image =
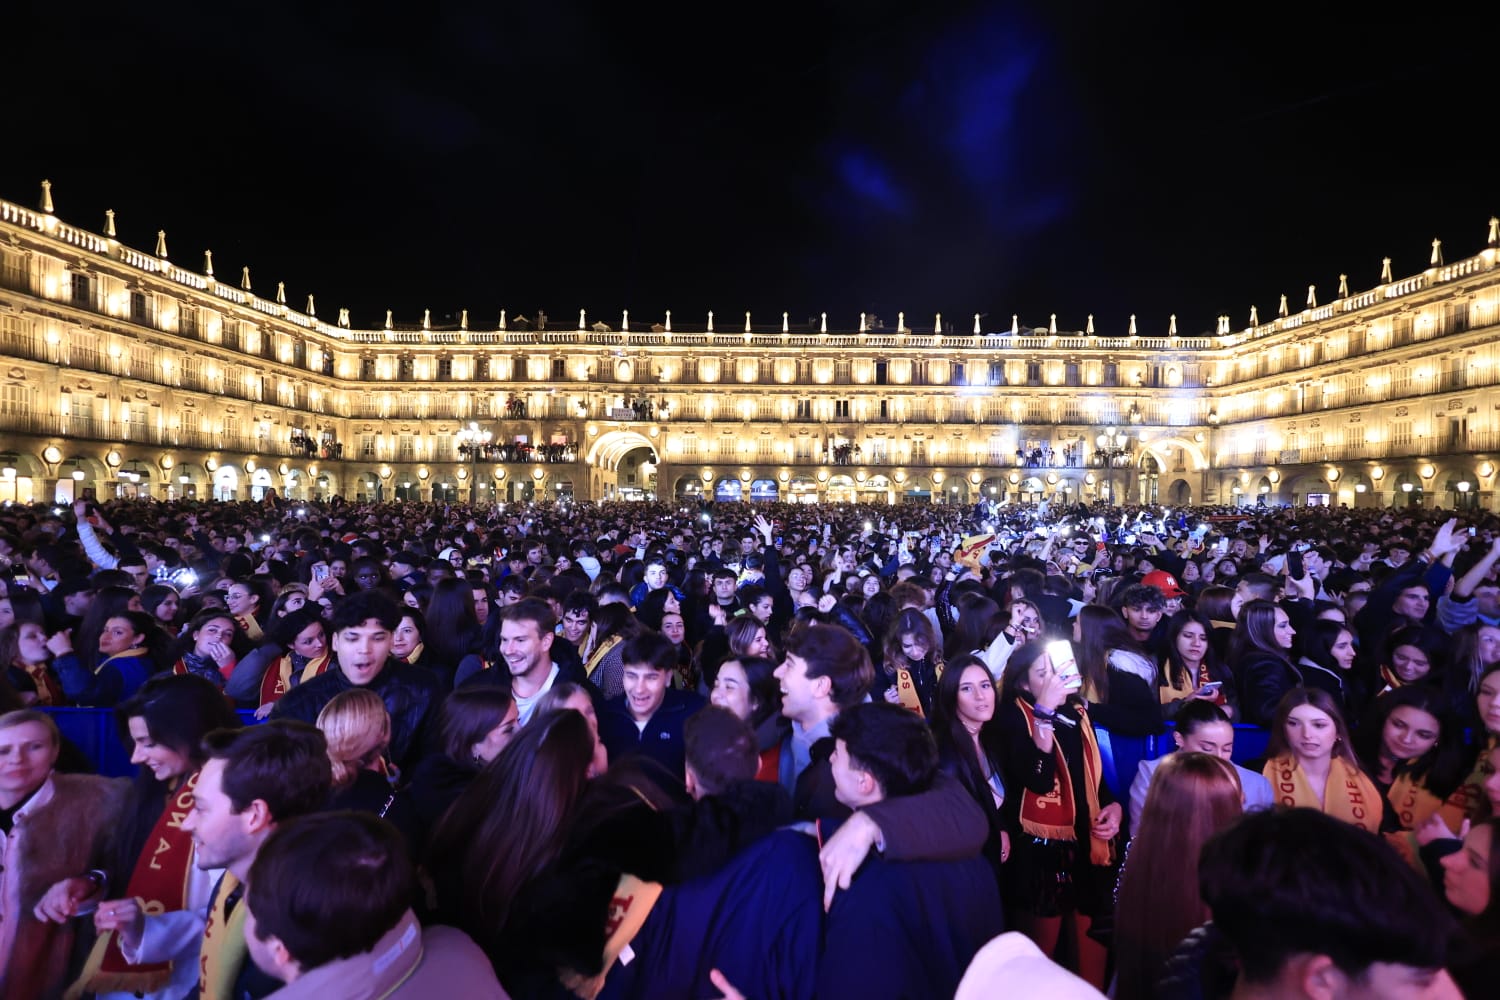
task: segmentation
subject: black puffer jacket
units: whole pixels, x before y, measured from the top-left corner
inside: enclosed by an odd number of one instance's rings
[[[1228,942],[1214,927],[1211,921],[1192,931],[1167,960],[1154,996],[1159,1000],[1226,1000],[1231,996],[1238,973],[1234,954]]]
[[[423,755],[429,720],[440,700],[440,686],[437,677],[426,669],[407,665],[393,658],[367,687],[380,695],[391,717],[390,757],[403,771]],[[319,713],[335,696],[356,686],[335,666],[323,674],[291,690],[277,702],[270,718],[288,718],[315,724]]]

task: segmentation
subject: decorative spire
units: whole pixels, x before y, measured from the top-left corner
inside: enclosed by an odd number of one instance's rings
[[[250,274],[250,270],[248,266],[243,266],[240,286],[242,290],[251,291],[252,287]]]
[[[1055,335],[1057,332],[1057,327],[1056,314],[1050,314],[1049,323],[1049,334]]]
[[[112,239],[117,236],[116,229],[115,214],[114,210],[110,209],[105,212],[105,223],[104,232],[105,236]]]
[[[348,308],[340,308],[338,312],[337,325],[341,328],[346,329],[350,327],[350,314]]]
[[[867,316],[865,312],[860,312],[859,328],[859,332],[864,333],[868,331]]]
[[[460,323],[460,329],[464,331],[468,330],[469,321],[467,309],[461,310]]]
[[[1086,324],[1085,333],[1088,335],[1095,335],[1095,330],[1094,318],[1093,314],[1088,314]]]
[[[942,331],[942,316],[940,312],[936,314],[935,319],[934,330],[935,334],[941,335]]]
[[[1012,318],[1011,333],[1013,336],[1019,333],[1018,314],[1013,314]]]
[[[1339,294],[1340,299],[1349,297],[1348,280],[1348,275],[1342,272],[1339,276]]]
[[[979,313],[974,313],[974,320],[973,333],[977,335],[981,334],[981,318]]]
[[[54,207],[51,190],[51,181],[44,179],[41,183],[41,187],[40,210],[44,213],[49,215],[54,213]]]
[[[315,299],[313,294],[309,293],[305,311],[306,315],[315,318],[316,314]]]
[[[1444,263],[1442,251],[1442,243],[1440,239],[1435,238],[1432,242],[1431,247],[1430,266],[1440,266]]]
[[[1221,314],[1216,321],[1216,335],[1225,335],[1228,331],[1228,316]]]
[[[284,282],[279,281],[277,284],[276,300],[278,304],[285,305],[287,300]]]
[[[906,325],[904,319],[904,311],[898,312],[898,332],[906,330]]]
[[[1174,337],[1178,336],[1177,322],[1177,318],[1175,314],[1171,314],[1169,318],[1169,329],[1168,334],[1170,337]]]
[[[664,326],[665,332],[669,333],[672,332],[671,319],[671,310],[666,310],[665,315],[665,322]]]
[[[1390,283],[1393,281],[1392,272],[1392,263],[1390,257],[1385,257],[1382,262],[1381,279],[1382,283]]]
[[[1309,284],[1308,289],[1306,304],[1309,309],[1316,308],[1317,304],[1316,295],[1316,288],[1315,284]]]
[[[746,311],[745,316],[745,326],[744,333],[751,333],[751,315],[750,311]]]
[[[1249,323],[1249,327],[1255,327],[1259,325],[1258,310],[1256,306],[1252,305],[1250,308]]]
[[[503,309],[500,315],[498,329],[504,332],[507,328],[506,313]]]
[[[430,317],[430,309],[424,309],[422,321],[422,326],[423,330],[431,330]]]
[[[1277,316],[1283,318],[1289,316],[1289,309],[1287,295],[1282,293],[1279,299],[1278,311]]]
[[[789,332],[789,320],[788,313],[784,310],[783,315],[782,332],[785,333]]]
[[[820,333],[827,333],[827,315],[825,311],[820,314]]]
[[[166,235],[164,230],[158,230],[156,248],[155,252],[156,256],[165,260],[168,256],[166,241]]]
[[[1492,247],[1500,245],[1500,217],[1493,216],[1489,219],[1488,226],[1487,245]]]
[[[1128,335],[1133,337],[1138,335],[1136,315],[1131,313],[1129,320]]]
[[[628,332],[629,326],[629,314],[628,309],[622,311],[621,332]]]
[[[714,314],[712,310],[709,310],[707,317],[707,333],[714,333]]]
[[[388,309],[386,311],[384,329],[388,331],[393,328],[393,315],[392,310]]]
[[[578,330],[583,332],[586,328],[586,311],[580,308],[578,324]]]
[[[204,255],[204,272],[207,277],[214,278],[214,271],[212,254],[212,250],[205,250]]]

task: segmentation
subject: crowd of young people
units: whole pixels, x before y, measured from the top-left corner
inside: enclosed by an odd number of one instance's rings
[[[1035,973],[1054,995],[1170,996],[1196,975],[1200,996],[1311,979],[1296,939],[1266,951],[1248,910],[1297,902],[1277,866],[1235,839],[1260,811],[1321,812],[1361,841],[1365,869],[1323,873],[1364,904],[1385,898],[1353,877],[1386,882],[1392,903],[1334,930],[1305,916],[1305,944],[1353,982],[1394,962],[1440,996],[1479,995],[1500,966],[1500,863],[1492,850],[1500,799],[1500,519],[1420,510],[1226,509],[599,504],[516,506],[251,504],[124,502],[0,510],[0,849],[0,995],[426,996],[447,988],[466,996],[944,996]],[[112,709],[139,772],[132,782],[95,776],[46,711],[68,705]],[[1109,740],[1165,733],[1178,750],[1110,783],[1104,764]],[[1230,763],[1246,725],[1265,731],[1265,757]],[[1245,882],[1267,880],[1261,898],[1225,886],[1236,863]],[[1264,830],[1265,852],[1291,844],[1291,822]]]

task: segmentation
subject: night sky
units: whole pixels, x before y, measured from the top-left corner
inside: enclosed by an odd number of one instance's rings
[[[711,308],[721,329],[740,329],[746,308],[763,327],[829,313],[832,328],[852,329],[861,310],[929,329],[937,311],[966,331],[979,311],[988,330],[1048,323],[1079,330],[1092,312],[1100,333],[1123,333],[1133,312],[1143,333],[1164,333],[1173,312],[1183,334],[1211,331],[1220,312],[1242,327],[1253,303],[1269,319],[1282,292],[1298,310],[1313,282],[1326,303],[1345,271],[1355,292],[1377,284],[1383,255],[1401,277],[1424,269],[1435,236],[1451,261],[1478,252],[1500,200],[1496,129],[1494,16],[1433,20],[1439,5],[1409,5],[1380,22],[1370,4],[1310,14],[1306,4],[915,3],[859,0],[731,5],[537,2],[34,2],[7,4],[0,69],[0,197],[34,206],[42,177],[51,178],[59,217],[98,230],[113,207],[122,241],[148,251],[165,228],[172,260],[196,270],[210,247],[221,281],[250,265],[257,292],[270,297],[281,280],[295,308],[314,292],[323,319],[347,305],[357,326],[418,322],[425,307],[441,325],[468,308],[473,328],[494,328],[501,308],[573,327],[579,308],[614,326],[625,308],[640,329],[671,309],[678,329],[700,325]]]

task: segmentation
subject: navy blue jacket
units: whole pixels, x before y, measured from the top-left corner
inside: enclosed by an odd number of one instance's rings
[[[599,717],[600,737],[608,752],[611,763],[633,756],[644,757],[661,765],[679,782],[685,781],[685,748],[683,731],[686,720],[706,704],[706,700],[696,693],[667,688],[663,702],[642,730],[638,729],[627,705],[625,696],[609,699]]]
[[[809,1000],[814,996],[822,922],[821,879],[815,840],[804,834],[785,829],[764,837],[738,854],[727,866],[712,874],[666,888],[631,945],[635,957],[628,964],[614,963],[599,999],[718,996],[709,979],[709,971],[718,967],[746,997]]]
[[[825,949],[819,972],[817,994],[820,1000],[848,999],[952,997],[974,953],[1004,929],[998,886],[988,861],[979,853],[960,861],[890,862],[872,851],[847,890],[837,895],[827,917]]]

